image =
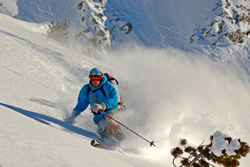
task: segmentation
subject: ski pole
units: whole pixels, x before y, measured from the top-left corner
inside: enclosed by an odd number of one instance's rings
[[[150,148],[152,146],[156,146],[154,143],[154,141],[151,141],[151,142],[145,138],[134,131],[126,126],[115,119],[110,116],[104,112],[100,110],[98,111],[100,112],[109,118],[113,120],[124,127],[125,128],[127,129],[135,134],[149,143],[150,143]]]

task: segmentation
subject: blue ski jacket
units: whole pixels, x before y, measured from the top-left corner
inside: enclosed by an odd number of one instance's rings
[[[103,77],[99,86],[95,87],[89,82],[89,84],[84,85],[80,91],[78,96],[78,100],[77,104],[73,110],[75,112],[78,114],[79,114],[85,110],[88,106],[90,104],[91,106],[95,103],[101,104],[103,101],[106,105],[106,108],[105,113],[116,112],[120,111],[117,109],[112,109],[117,106],[118,100],[118,93],[115,87],[112,83],[108,81],[107,77],[104,74]],[[96,115],[95,114],[93,120],[96,125],[104,116],[102,113],[100,113]],[[100,88],[103,86],[103,90],[105,91],[106,95],[106,97],[102,92]],[[87,91],[88,87],[90,87],[90,91],[88,95]]]

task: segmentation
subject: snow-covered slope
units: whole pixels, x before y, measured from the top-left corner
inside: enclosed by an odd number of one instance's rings
[[[172,0],[163,1],[159,0],[153,1],[141,0],[135,1],[131,0],[125,1],[110,0],[96,1],[79,1],[73,0],[55,1],[39,0],[35,2],[31,1],[18,0],[17,4],[19,11],[15,18],[38,23],[55,21],[55,23],[59,23],[66,19],[70,19],[72,24],[71,24],[76,34],[77,34],[86,30],[86,26],[90,26],[90,21],[93,19],[98,20],[100,14],[107,18],[104,23],[99,22],[91,28],[93,33],[94,27],[105,26],[109,29],[113,36],[112,35],[114,45],[118,45],[126,37],[120,29],[125,25],[131,24],[132,33],[127,35],[134,37],[138,41],[148,46],[159,47],[167,47],[165,46],[179,47],[184,48],[183,44],[189,44],[189,37],[192,35],[193,31],[211,11],[215,6],[218,0],[206,1],[194,0],[190,1]],[[86,19],[91,20],[85,24]]]
[[[103,48],[111,48],[115,49],[122,47],[127,43],[131,44],[138,43],[147,47],[160,48],[172,47],[192,53],[198,53],[209,57],[216,61],[225,62],[229,63],[244,69],[250,76],[249,41],[249,32],[250,28],[249,21],[249,3],[245,0],[192,0],[188,1],[178,0],[156,0],[152,1],[146,0],[128,0],[124,1],[118,0],[86,0],[82,1],[70,0],[56,0],[50,1],[46,0],[28,1],[21,0],[15,1],[10,1],[2,0],[2,4],[0,7],[0,11],[22,20],[39,23],[45,22],[49,23],[53,21],[55,26],[65,22],[69,25],[69,29],[65,33],[74,38],[69,41],[69,37],[58,40],[65,43],[69,46],[76,46],[80,41],[82,54],[96,55],[100,54],[100,48],[102,54]],[[231,42],[233,41],[243,41],[243,43]]]
[[[105,151],[92,148],[89,143],[91,138],[95,138],[95,127],[91,120],[91,116],[90,112],[86,112],[84,116],[79,118],[79,122],[74,126],[64,123],[63,119],[68,114],[75,103],[80,86],[77,78],[86,81],[86,74],[90,67],[95,66],[91,62],[88,57],[82,57],[78,60],[76,52],[67,50],[58,44],[50,40],[43,34],[41,25],[26,23],[16,20],[4,15],[0,14],[0,20],[6,24],[0,26],[1,47],[0,62],[1,83],[0,88],[1,95],[0,100],[0,127],[1,131],[0,142],[1,151],[0,162],[0,166],[79,166],[83,165],[90,166],[137,166],[146,162],[145,166],[161,166],[160,162],[151,161],[140,155],[123,154],[118,152]],[[95,65],[101,66],[100,62],[96,60]],[[77,91],[73,91],[74,87]],[[78,62],[74,61],[76,58]]]
[[[246,73],[230,65],[211,61],[210,59],[197,55],[193,55],[174,49],[150,49],[137,46],[124,48],[112,53],[116,56],[104,55],[105,58],[96,59],[84,55],[76,49],[69,49],[44,35],[47,30],[43,24],[28,23],[0,14],[0,22],[6,23],[0,25],[0,76],[0,146],[1,150],[0,165],[4,167],[13,166],[79,166],[84,165],[93,167],[100,166],[135,166],[152,167],[171,166],[172,158],[169,153],[171,149],[178,144],[178,140],[184,137],[191,143],[198,145],[204,140],[208,142],[209,136],[218,130],[245,141],[250,141],[249,130],[250,88]],[[88,81],[88,70],[96,66],[114,75],[120,82],[120,89],[128,109],[121,121],[146,138],[156,141],[156,148],[150,148],[147,143],[129,132],[126,132],[128,137],[118,149],[123,152],[94,149],[89,145],[90,139],[95,137],[95,126],[92,121],[92,115],[88,110],[80,115],[74,127],[62,121],[71,111],[75,104],[78,93],[82,85]],[[246,167],[250,162],[250,157],[241,160],[241,166]]]
[[[7,0],[1,0],[0,3],[0,13],[2,13],[12,16],[14,16],[18,14],[18,7],[16,3],[16,0],[9,1]]]
[[[190,37],[190,43],[194,42],[194,38],[196,38],[195,42],[209,45],[222,46],[228,46],[232,44],[230,41],[237,43],[241,43],[249,41],[248,37],[250,30],[250,13],[249,15],[250,7],[249,3],[245,0],[236,0],[238,1],[230,0],[226,0],[217,3],[216,5],[211,11],[208,16],[204,21],[206,20],[205,27],[198,28],[197,32]]]
[[[40,0],[35,2],[18,0],[15,7],[15,1],[9,2],[3,0],[1,10],[16,11],[11,13],[17,18],[28,21],[41,23],[42,22],[52,22],[59,23],[66,19],[71,20],[71,26],[74,30],[76,34],[83,32],[89,27],[94,34],[94,27],[97,28],[95,36],[101,27],[104,33],[104,28],[108,28],[112,36],[113,43],[117,44],[125,38],[124,33],[139,39],[143,43],[148,46],[161,47],[172,46],[182,48],[191,47],[187,44],[194,40],[192,34],[195,32],[199,40],[207,35],[208,41],[212,36],[215,40],[210,43],[217,43],[225,32],[232,32],[239,29],[243,32],[249,31],[249,5],[247,1],[243,0],[238,1],[232,0],[213,0],[209,1],[201,0],[183,1],[179,0],[155,1],[146,1],[148,0],[134,1],[130,0],[126,1],[115,1],[111,0],[93,1],[72,1],[67,0],[61,1],[49,1]],[[93,18],[96,22],[93,24]],[[107,32],[107,38],[110,38]],[[16,7],[19,9],[17,13]],[[217,34],[220,38],[216,38]],[[209,28],[212,27],[212,32]]]
[[[249,4],[244,0],[239,0],[243,7],[238,4],[236,0],[192,0],[188,1],[178,0],[125,0],[89,0],[85,1],[67,0],[39,0],[33,1],[17,0],[0,0],[0,12],[14,17],[20,20],[0,14],[0,36],[0,144],[1,151],[0,166],[78,166],[82,165],[91,166],[158,166],[171,166],[172,158],[169,153],[172,147],[178,145],[178,140],[184,137],[193,144],[198,145],[204,140],[208,142],[209,136],[218,130],[245,141],[250,142],[249,130],[250,90],[249,80],[250,68],[249,35],[243,35],[244,43],[233,43],[225,38],[214,45],[210,45],[221,37],[217,22],[209,27],[216,19],[224,22],[223,31],[234,30],[249,31],[249,24],[244,20],[238,24],[234,24],[227,20],[229,16],[237,20],[244,13],[249,12]],[[64,119],[72,110],[76,102],[77,95],[82,85],[88,81],[88,71],[96,66],[114,75],[120,82],[120,88],[128,109],[121,121],[146,138],[156,141],[157,148],[149,148],[149,144],[127,131],[127,138],[118,149],[124,153],[93,149],[89,144],[91,138],[95,137],[95,126],[92,121],[92,116],[88,110],[81,115],[74,126],[64,123]],[[67,47],[61,42],[56,41],[48,37],[48,23],[52,21],[56,24],[61,23],[65,20],[70,20],[70,33],[77,34],[78,39],[85,44],[83,49],[76,40],[67,40]],[[105,53],[99,58],[90,57],[91,49],[101,43],[101,48],[108,45],[114,48],[113,52]],[[247,167],[250,162],[250,157],[241,160],[243,167]],[[216,34],[206,37],[202,30],[207,33],[212,32]],[[220,15],[222,11],[226,11],[229,15]],[[84,43],[85,38],[90,41]],[[229,1],[231,6],[226,7]],[[190,42],[194,37],[194,43]]]

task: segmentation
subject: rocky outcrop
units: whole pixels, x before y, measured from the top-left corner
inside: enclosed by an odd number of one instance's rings
[[[123,15],[116,9],[112,7],[111,8],[105,11],[105,15],[106,15],[108,19],[107,19],[106,23],[110,30],[112,36],[112,40],[116,40],[116,38],[118,38],[123,39],[126,35],[130,34],[133,28],[131,23],[127,21]]]
[[[81,42],[80,43],[84,44],[85,48],[87,48],[89,53],[93,53],[95,50],[99,48],[104,49],[108,49],[112,48],[110,37],[110,32],[108,28],[106,27],[105,22],[107,18],[107,17],[104,16],[105,6],[105,2],[101,1],[95,2],[91,0],[86,0],[78,3],[77,8],[77,9],[81,16],[81,22],[83,29],[83,30],[79,32],[76,36],[76,39]]]
[[[219,1],[214,9],[212,9],[212,15],[210,19],[206,18],[205,22],[208,22],[205,27],[203,27],[199,29],[189,38],[191,44],[192,43],[202,43],[216,45],[226,43],[225,39],[227,39],[233,42],[242,43],[244,42],[244,38],[249,40],[250,18],[250,8],[249,3],[245,0],[219,0]]]
[[[88,47],[89,51],[93,52],[95,50],[99,48],[102,49],[111,49],[112,47],[112,40],[115,40],[117,36],[119,36],[122,34],[128,35],[132,30],[132,26],[131,23],[127,22],[119,13],[119,11],[113,8],[112,8],[108,11],[105,6],[107,1],[103,0],[85,0],[80,2],[79,2],[76,8],[81,15],[81,21],[83,28],[84,26],[83,30],[76,35],[76,39],[78,40],[86,46]]]
[[[241,30],[239,29],[233,32],[230,32],[226,34],[226,37],[233,42],[243,43],[243,37],[244,35],[248,36],[250,31],[249,30],[245,32],[241,32]]]

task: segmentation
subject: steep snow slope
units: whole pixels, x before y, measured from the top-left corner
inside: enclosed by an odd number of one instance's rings
[[[41,29],[41,25],[22,22],[0,14],[0,20],[6,24],[0,26],[0,35],[1,39],[0,46],[1,51],[0,58],[0,73],[1,77],[0,82],[0,90],[1,94],[0,101],[0,130],[1,128],[0,143],[1,150],[0,163],[1,166],[79,166],[83,165],[90,166],[127,166],[162,166],[159,162],[155,162],[140,155],[120,154],[122,153],[101,150],[92,148],[89,143],[91,138],[95,138],[95,127],[91,120],[91,116],[90,112],[86,112],[84,117],[79,118],[80,122],[73,126],[63,122],[63,118],[72,110],[63,107],[72,108],[76,100],[78,91],[80,86],[75,76],[85,80],[82,76],[83,74],[85,78],[90,67],[94,66],[87,56],[84,60],[78,59],[78,63],[73,60],[77,58],[77,53],[69,50],[50,40],[40,33]],[[81,69],[79,62],[88,61]],[[71,91],[64,92],[69,86]],[[101,64],[98,60],[94,63]],[[74,75],[72,71],[78,73]],[[76,87],[77,91],[72,90]]]
[[[42,0],[34,1],[27,1],[19,0],[14,7],[15,1],[4,1],[1,7],[2,11],[6,8],[10,11],[15,11],[16,15],[16,18],[28,21],[41,23],[54,21],[56,23],[60,23],[65,19],[71,21],[70,28],[73,36],[77,35],[77,40],[85,45],[81,50],[85,54],[98,54],[97,50],[101,48],[119,48],[124,46],[123,43],[138,43],[147,47],[160,48],[172,47],[187,51],[191,53],[201,53],[217,61],[233,64],[239,68],[243,68],[250,76],[249,41],[249,11],[249,3],[244,0],[212,0],[208,1],[204,0],[193,0],[189,1],[177,0],[157,0],[153,1],[145,0],[129,0],[123,1],[119,0],[87,1],[75,1],[70,0],[58,1],[46,1]],[[230,38],[245,41],[239,44],[228,40],[226,36],[230,36]],[[68,46],[77,45],[73,41],[67,42]],[[16,11],[17,5],[20,12]],[[67,41],[65,39],[60,41]]]
[[[108,11],[112,8],[117,9],[125,19],[130,21],[133,27],[133,31],[135,35],[142,43],[148,47],[165,48],[172,47],[189,52],[193,55],[193,52],[207,56],[216,61],[233,64],[239,68],[243,68],[250,76],[250,53],[249,49],[250,45],[249,34],[250,29],[249,18],[249,3],[244,0],[212,0],[208,1],[204,0],[193,0],[189,1],[177,0],[165,0],[167,1],[157,0],[153,1],[147,0],[141,0],[137,1],[131,0],[124,1],[120,0],[109,0],[107,6]],[[249,32],[242,37],[244,42],[240,44],[230,41],[225,34],[232,32],[235,37],[239,35],[233,33],[237,30],[241,32]],[[197,39],[192,44],[191,40],[193,38]]]
[[[32,1],[18,0],[17,4],[19,11],[17,15],[15,17],[22,20],[26,20],[26,21],[39,23],[44,22],[49,22],[53,21],[57,23],[58,23],[65,19],[70,19],[74,23],[73,26],[79,26],[79,21],[80,15],[77,15],[76,6],[77,8],[78,1],[76,0],[66,0],[62,1],[58,0],[45,0],[47,1],[42,0],[38,0],[35,2]]]
[[[198,55],[193,55],[173,49],[161,50],[138,47],[125,48],[99,59],[96,59],[83,55],[75,49],[71,50],[48,38],[44,33],[48,30],[41,24],[28,23],[0,14],[0,21],[6,23],[0,25],[0,76],[0,145],[1,149],[0,166],[78,166],[82,165],[91,166],[137,166],[152,167],[171,166],[172,158],[168,152],[178,144],[178,140],[184,137],[193,144],[198,145],[204,140],[208,142],[209,135],[218,130],[245,141],[250,141],[249,131],[250,87],[246,74],[232,65],[217,63]],[[96,66],[114,75],[120,82],[120,87],[124,100],[127,104],[128,110],[121,121],[148,139],[156,141],[157,148],[150,148],[146,142],[126,131],[128,137],[118,149],[125,153],[106,151],[92,148],[89,144],[91,138],[95,137],[95,126],[92,121],[92,115],[88,110],[81,114],[74,126],[64,123],[63,119],[70,113],[75,104],[78,92],[82,85],[88,81],[88,70]],[[242,166],[247,166],[250,162],[250,157],[241,160]]]
[[[220,130],[232,136],[239,137],[246,141],[250,142],[249,129],[250,92],[249,79],[250,64],[249,53],[249,36],[244,37],[245,42],[241,44],[233,43],[227,41],[216,47],[205,41],[201,45],[196,43],[190,45],[190,36],[201,29],[213,20],[219,10],[212,11],[221,0],[202,1],[198,0],[187,1],[179,0],[154,1],[142,0],[112,1],[105,1],[106,13],[109,17],[106,27],[115,27],[112,33],[115,35],[113,46],[118,47],[115,51],[99,59],[91,58],[82,54],[74,43],[71,44],[72,50],[65,48],[59,43],[47,38],[47,27],[41,24],[26,23],[1,15],[0,44],[0,71],[1,75],[0,84],[0,97],[1,131],[0,146],[5,154],[0,158],[0,166],[52,166],[78,166],[84,164],[91,166],[99,166],[100,162],[105,166],[147,166],[171,166],[170,149],[177,144],[179,139],[185,137],[192,143],[198,145],[216,131]],[[112,73],[120,81],[122,93],[129,109],[122,121],[150,140],[158,140],[156,149],[148,148],[148,144],[130,133],[128,138],[119,149],[126,151],[125,156],[118,153],[99,151],[89,147],[89,139],[95,136],[95,127],[91,121],[92,117],[88,110],[78,118],[76,126],[67,125],[62,121],[70,112],[75,103],[79,89],[84,83],[88,82],[88,69],[97,66],[106,71]],[[0,6],[0,11],[24,20],[37,23],[54,21],[58,23],[65,19],[70,19],[74,33],[86,30],[82,22],[83,13],[77,11],[78,1],[66,0],[45,1],[10,1],[2,0],[3,6]],[[152,49],[135,46],[134,47],[121,45],[131,39],[148,47],[165,49]],[[120,27],[126,23],[131,23],[132,31],[127,36],[125,31],[119,34]],[[242,166],[248,166],[250,158],[242,159]],[[214,62],[201,56],[202,54],[211,58]],[[95,3],[90,3],[95,10]],[[123,22],[115,22],[111,20],[120,20]],[[235,5],[237,0],[231,0]]]
[[[165,47],[169,46],[181,48],[185,48],[188,42],[190,34],[198,25],[205,17],[216,2],[218,0],[206,1],[194,0],[190,1],[174,0],[169,0],[165,1],[159,0],[152,1],[148,0],[133,1],[133,0],[124,1],[120,0],[109,0],[108,5],[113,6],[119,11],[123,14],[126,19],[130,20],[133,26],[133,30],[140,40],[148,46],[161,47]]]
[[[192,34],[194,29],[198,27],[201,22],[202,22],[215,6],[218,0],[207,1],[191,0],[193,1],[172,0],[164,1],[160,0],[152,1],[145,0],[133,1],[130,0],[126,1],[117,1],[110,0],[102,2],[105,3],[105,12],[103,14],[108,16],[106,24],[113,34],[114,41],[112,45],[119,45],[119,44],[125,36],[118,32],[112,29],[113,27],[122,28],[115,24],[117,19],[120,21],[124,21],[132,24],[132,34],[127,34],[130,36],[148,46],[159,47],[165,47],[170,46],[184,49],[189,42],[189,38]],[[49,22],[53,21],[59,23],[64,19],[70,19],[76,33],[85,30],[84,26],[82,23],[82,12],[77,10],[77,8],[79,1],[70,1],[66,0],[62,1],[49,1],[40,0],[35,2],[19,0],[16,5],[19,7],[19,12],[16,18],[33,22]],[[92,10],[97,10],[94,6]],[[88,2],[82,1],[90,4],[91,1]],[[34,6],[31,9],[30,6]]]
[[[12,16],[14,16],[18,14],[18,8],[17,3],[16,5],[17,0],[11,0],[13,1],[5,0],[1,0],[0,3],[0,13],[2,13]]]
[[[3,0],[3,4],[0,10],[16,11],[12,13],[16,18],[32,22],[52,22],[59,23],[66,19],[71,21],[71,26],[75,34],[86,31],[86,26],[89,27],[91,23],[84,20],[90,20],[94,19],[98,22],[92,25],[91,31],[94,31],[94,27],[98,28],[99,26],[108,28],[112,35],[112,40],[114,45],[118,45],[127,36],[123,33],[124,25],[131,25],[131,33],[125,31],[125,34],[150,47],[165,47],[170,46],[190,50],[190,38],[195,33],[198,38],[208,38],[208,41],[217,36],[221,37],[226,31],[235,31],[239,29],[243,32],[249,31],[249,4],[244,0],[237,1],[235,0],[212,0],[208,1],[202,0],[193,0],[189,1],[175,0],[168,0],[164,1],[160,0],[153,1],[145,0],[133,0],[123,1],[119,0],[85,1],[68,0],[58,1],[49,1],[39,0],[34,2],[21,0],[8,2]],[[214,26],[212,32],[210,29],[209,25]],[[245,23],[239,23],[245,19]],[[212,43],[217,43],[215,39]],[[98,21],[98,19],[103,21],[105,22]],[[216,33],[214,37],[213,32]],[[17,6],[19,10],[16,10]]]

